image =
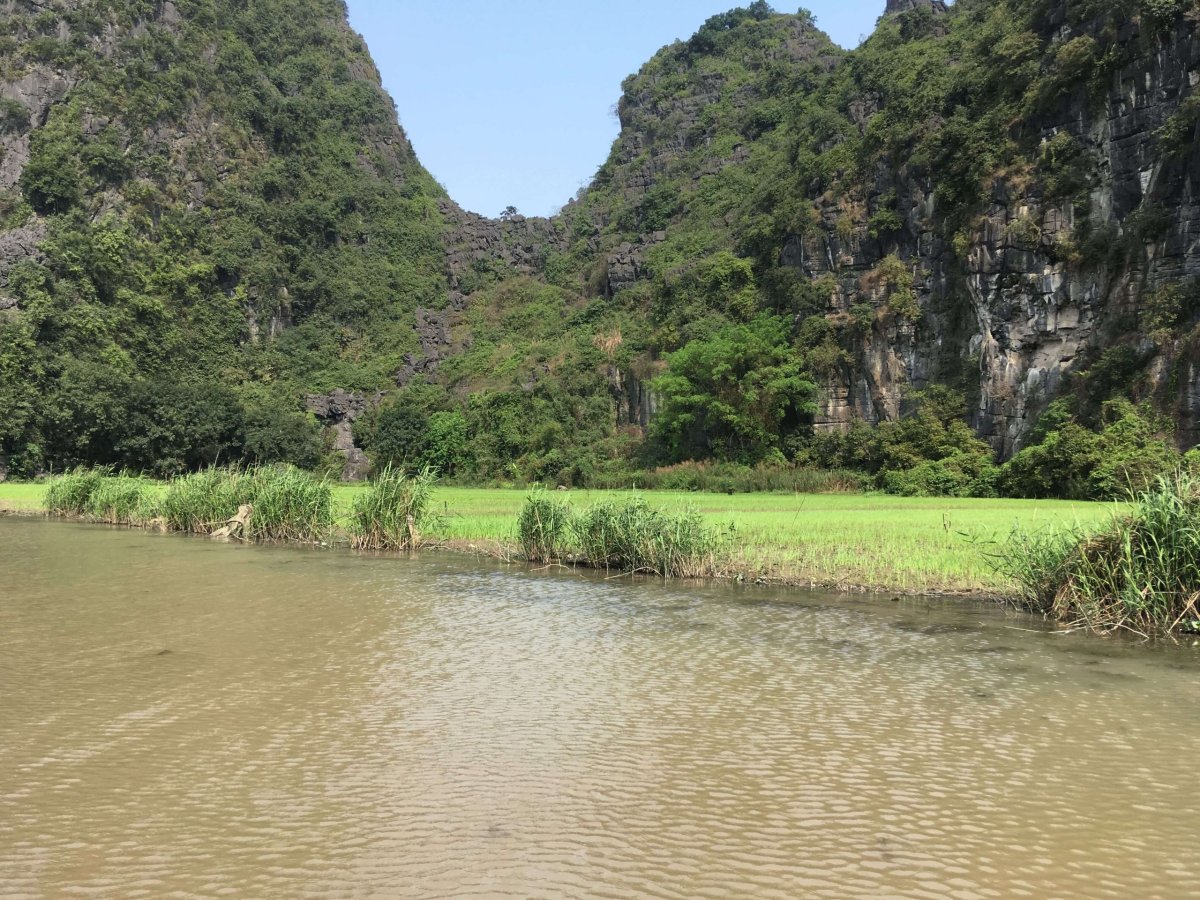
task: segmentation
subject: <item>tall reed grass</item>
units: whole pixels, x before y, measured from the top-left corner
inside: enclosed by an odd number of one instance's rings
[[[141,526],[148,524],[158,515],[156,490],[151,482],[138,476],[123,473],[105,478],[89,497],[85,515],[92,520],[112,525]]]
[[[550,563],[561,559],[567,554],[571,517],[570,508],[566,502],[558,499],[543,489],[539,489],[527,496],[520,513],[517,526],[518,544],[523,557],[532,563]]]
[[[1133,509],[1127,514],[1117,515],[1098,530],[1071,529],[1066,531],[1017,534],[996,561],[997,569],[1018,584],[1021,604],[1065,623],[1082,625],[1097,631],[1129,630],[1144,635],[1171,633],[1200,619],[1200,480],[1183,472],[1171,477],[1161,477],[1152,488],[1132,494]]]
[[[663,578],[712,576],[718,573],[718,552],[725,542],[717,529],[706,524],[698,511],[691,509],[672,514],[652,508],[641,497],[625,501],[611,501],[598,504],[582,511],[571,523],[578,546],[580,560],[593,567],[655,574]]]
[[[329,539],[334,526],[334,503],[332,487],[328,480],[289,466],[273,466],[243,470],[215,468],[179,477],[171,482],[160,507],[169,530],[200,534],[212,534],[223,527],[238,514],[240,508],[250,506],[250,517],[243,536],[250,540],[271,541],[317,542]]]
[[[157,515],[156,493],[151,482],[136,476],[125,473],[114,474],[110,469],[78,469],[53,479],[47,489],[44,502],[49,514],[85,519],[106,524],[136,526],[145,525]]]
[[[109,473],[107,469],[90,469],[78,468],[51,480],[45,493],[44,504],[49,514],[67,517],[82,517],[86,515],[92,495],[100,488]]]
[[[246,477],[248,503],[252,508],[249,526],[249,538],[259,541],[321,542],[329,539],[335,524],[335,507],[332,488],[329,480],[290,466],[254,468]]]
[[[532,562],[568,560],[587,566],[631,573],[651,573],[665,578],[710,576],[719,574],[721,562],[731,543],[732,529],[723,530],[705,523],[701,514],[692,508],[672,514],[652,507],[642,498],[605,501],[573,514],[567,504],[539,491],[526,497],[517,525],[518,540],[524,557]]]
[[[237,514],[240,505],[248,501],[248,493],[243,482],[245,475],[240,470],[212,468],[178,477],[170,482],[161,504],[162,514],[169,530],[197,534],[210,534],[224,526],[227,521]]]
[[[415,550],[422,544],[422,531],[431,519],[430,500],[432,489],[437,480],[435,470],[427,468],[411,477],[401,470],[387,466],[354,501],[349,518],[348,530],[351,544],[356,550]]]

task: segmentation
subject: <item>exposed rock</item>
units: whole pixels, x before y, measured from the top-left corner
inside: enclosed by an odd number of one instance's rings
[[[5,291],[9,284],[8,273],[17,264],[27,259],[39,261],[43,258],[37,246],[45,236],[46,231],[44,223],[38,219],[28,225],[8,231],[0,232],[0,311],[17,307],[17,303],[15,299],[6,296]]]
[[[403,387],[418,375],[432,375],[451,353],[454,347],[451,328],[462,320],[461,314],[468,302],[468,298],[457,292],[452,292],[450,298],[451,307],[440,312],[419,306],[415,313],[415,329],[422,348],[420,354],[409,353],[404,356],[404,364],[397,372],[395,378],[398,386]]]
[[[452,290],[458,291],[464,278],[473,271],[486,271],[498,264],[518,274],[531,275],[538,271],[551,251],[566,251],[568,243],[556,220],[519,216],[503,219],[490,219],[465,211],[448,199],[440,204],[441,213],[454,225],[448,238],[447,266]]]
[[[361,448],[355,446],[353,434],[353,423],[381,399],[380,395],[370,399],[356,393],[352,393],[339,389],[325,395],[309,395],[306,399],[306,408],[313,414],[333,433],[333,449],[345,457],[342,481],[360,481],[366,478],[370,470],[370,462]]]
[[[40,65],[13,81],[0,80],[0,99],[15,100],[28,110],[30,127],[11,130],[0,130],[0,191],[11,190],[18,185],[21,173],[30,157],[30,137],[32,128],[44,124],[53,105],[63,99],[74,85],[74,81],[62,73]]]
[[[947,11],[946,3],[941,0],[887,0],[885,14],[892,14],[917,9],[930,9],[934,11],[943,13]]]
[[[644,272],[644,261],[640,248],[635,248],[632,244],[624,243],[609,255],[606,263],[607,273],[607,292],[610,297],[624,289],[633,286]]]
[[[605,373],[616,407],[616,425],[623,426],[648,427],[653,416],[658,412],[660,398],[651,391],[647,382],[632,372],[622,370],[613,364],[605,368]]]

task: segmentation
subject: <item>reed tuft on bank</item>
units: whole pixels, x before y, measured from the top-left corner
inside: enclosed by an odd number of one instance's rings
[[[99,488],[107,474],[106,470],[80,468],[51,479],[45,494],[44,504],[48,514],[66,517],[82,517],[86,515],[91,496]]]
[[[526,497],[518,519],[517,538],[521,555],[531,563],[550,563],[562,559],[568,552],[572,516],[569,505],[543,489],[537,489]]]
[[[518,542],[525,559],[537,563],[566,560],[590,567],[632,573],[654,574],[664,578],[706,577],[720,574],[720,562],[728,548],[732,532],[708,525],[698,511],[689,508],[673,514],[654,508],[642,498],[604,501],[574,514],[566,504],[540,490],[526,497],[517,525]]]
[[[152,522],[158,514],[157,494],[151,482],[139,476],[122,473],[103,478],[89,497],[85,514],[89,519],[106,524],[140,527]]]
[[[245,502],[247,493],[243,484],[245,474],[239,470],[212,468],[174,478],[169,484],[161,504],[162,515],[169,530],[194,534],[210,534],[224,526],[229,519],[236,515],[240,505]]]
[[[114,525],[139,526],[147,524],[157,515],[155,492],[151,483],[143,478],[125,473],[114,473],[108,469],[77,469],[52,479],[47,487],[44,504],[48,514]]]
[[[1144,635],[1169,634],[1200,620],[1200,481],[1184,472],[1171,477],[1161,477],[1152,488],[1133,494],[1131,511],[1115,516],[1100,529],[1017,534],[999,559],[998,568],[1019,586],[1021,605],[1067,624],[1079,624],[1100,632],[1127,630]]]
[[[329,480],[290,466],[274,466],[252,469],[243,478],[245,504],[252,508],[248,529],[250,538],[257,541],[314,543],[328,541],[335,525],[335,506],[332,488]]]
[[[426,468],[412,476],[388,465],[353,502],[348,525],[351,545],[356,549],[373,551],[418,549],[422,542],[422,533],[431,518],[430,497],[437,478],[435,470]]]

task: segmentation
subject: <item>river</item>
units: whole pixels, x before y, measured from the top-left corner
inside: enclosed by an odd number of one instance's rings
[[[195,897],[848,897],[1195,897],[1200,889],[1200,786],[1195,782],[1200,730],[1200,649],[1056,634],[1031,617],[963,601],[845,597],[752,587],[669,584],[492,565],[446,553],[403,559],[356,557],[341,551],[229,546],[201,540],[35,520],[0,520],[0,896]]]

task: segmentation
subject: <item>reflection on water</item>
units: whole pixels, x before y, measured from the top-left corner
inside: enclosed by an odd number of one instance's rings
[[[1190,648],[1147,647],[1044,632],[1037,621],[989,608],[919,599],[896,603],[756,589],[664,585],[496,568],[444,554],[403,561],[288,549],[243,548],[55,523],[0,521],[0,895],[182,896],[831,896],[1196,896],[1200,795],[1193,782],[1200,731],[1200,657]]]

